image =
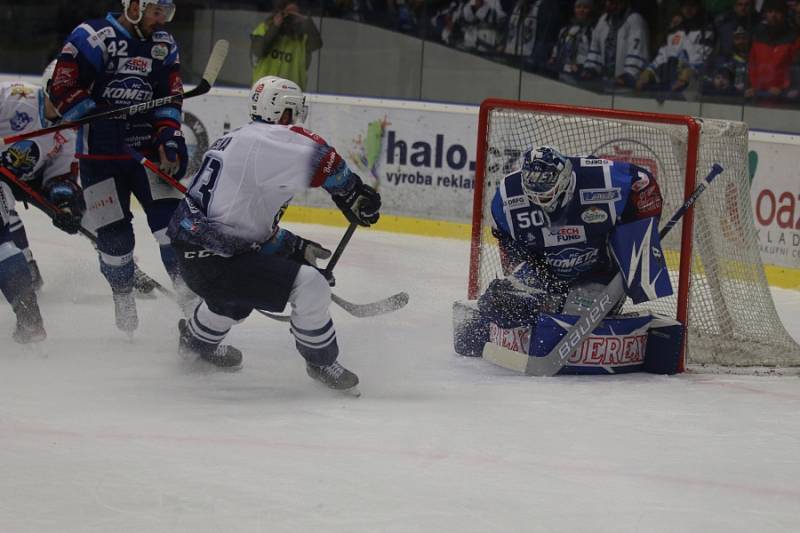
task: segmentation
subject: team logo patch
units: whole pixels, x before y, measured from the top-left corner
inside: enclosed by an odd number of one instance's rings
[[[23,84],[15,84],[11,86],[10,96],[16,96],[21,99],[33,97],[35,91],[30,87]]]
[[[122,61],[116,72],[120,74],[136,74],[147,75],[152,72],[152,59],[140,57],[133,57]]]
[[[582,212],[581,219],[588,224],[592,224],[605,222],[608,218],[608,214],[603,210],[596,207],[592,207]]]
[[[35,170],[36,166],[40,159],[41,153],[38,144],[33,141],[25,140],[16,143],[9,147],[2,155],[2,164],[16,175],[22,177],[27,176]]]
[[[10,126],[13,131],[21,131],[33,121],[33,118],[27,113],[18,110],[10,120]]]
[[[157,44],[152,47],[151,51],[151,55],[154,59],[159,60],[163,60],[169,55],[169,50],[167,46],[163,44]]]
[[[562,226],[564,227],[552,228],[543,230],[544,242],[546,247],[550,247],[559,246],[571,243],[575,243],[586,242],[585,228],[582,226]]]
[[[606,204],[617,201],[621,199],[621,192],[619,188],[613,188],[609,189],[586,189],[580,191],[580,200],[581,204]]]

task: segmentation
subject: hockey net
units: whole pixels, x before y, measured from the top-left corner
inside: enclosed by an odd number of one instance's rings
[[[664,197],[663,221],[670,217],[716,162],[723,166],[724,171],[662,242],[676,295],[638,306],[627,303],[624,311],[648,309],[688,324],[685,362],[730,366],[800,366],[800,348],[781,324],[764,274],[751,207],[748,165],[748,129],[745,123],[709,119],[490,99],[482,103],[479,125],[469,284],[469,298],[477,298],[494,278],[503,276],[496,240],[491,236],[490,204],[497,185],[504,175],[518,168],[519,154],[530,146],[551,145],[566,154],[594,156],[631,162],[650,169],[657,179]]]

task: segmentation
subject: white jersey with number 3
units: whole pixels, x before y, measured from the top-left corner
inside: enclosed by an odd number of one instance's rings
[[[253,122],[218,139],[205,154],[203,163],[193,179],[188,194],[196,204],[201,206],[212,227],[225,234],[256,242],[265,242],[272,236],[285,209],[295,193],[310,187],[318,187],[329,177],[334,167],[342,162],[336,151],[318,136],[298,126],[284,126]]]

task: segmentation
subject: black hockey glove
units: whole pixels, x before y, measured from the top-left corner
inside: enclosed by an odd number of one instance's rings
[[[81,189],[74,181],[68,178],[54,178],[45,185],[44,192],[49,199],[60,210],[52,216],[53,225],[59,229],[69,234],[75,234],[80,230],[82,218],[85,210],[85,205]]]
[[[331,251],[325,248],[320,244],[310,240],[305,239],[299,236],[295,236],[296,238],[289,253],[288,258],[297,262],[317,268],[317,259],[328,259],[331,255]]]
[[[381,204],[380,194],[373,188],[363,183],[359,177],[354,175],[357,181],[354,187],[345,193],[332,195],[333,201],[346,217],[349,222],[368,227],[374,224],[378,221]]]
[[[157,132],[155,143],[160,159],[160,169],[171,176],[179,180],[184,177],[187,169],[188,160],[188,156],[186,143],[181,131],[170,127],[163,127]]]

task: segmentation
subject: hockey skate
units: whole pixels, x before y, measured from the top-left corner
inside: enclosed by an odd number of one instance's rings
[[[42,288],[43,284],[43,279],[39,270],[37,262],[34,260],[29,260],[28,265],[32,280],[32,285],[35,292],[39,292]]]
[[[237,370],[241,368],[242,360],[242,352],[232,346],[223,344],[213,344],[204,342],[193,335],[190,330],[187,320],[181,319],[179,322],[179,352],[183,357],[192,356],[197,357],[217,367],[228,370]]]
[[[117,328],[131,336],[134,331],[138,328],[138,317],[135,299],[132,290],[125,292],[113,291],[113,297],[115,308],[115,319]]]
[[[26,344],[43,341],[47,337],[46,332],[43,326],[43,322],[36,298],[33,292],[19,298],[13,306],[17,319],[15,330],[12,334],[13,340],[20,344]]]
[[[332,389],[347,392],[357,397],[361,395],[357,387],[359,380],[358,376],[335,361],[331,364],[324,366],[319,366],[308,363],[306,367],[308,375],[313,379]]]

